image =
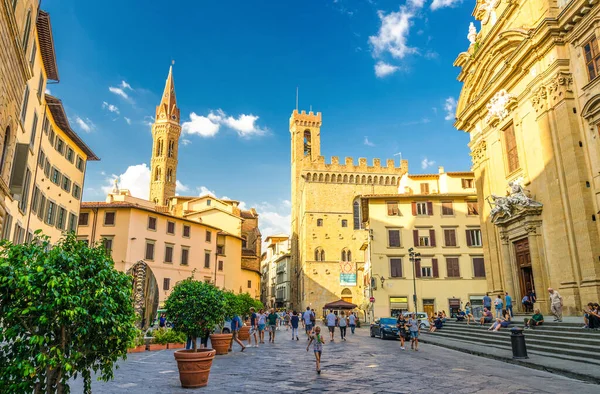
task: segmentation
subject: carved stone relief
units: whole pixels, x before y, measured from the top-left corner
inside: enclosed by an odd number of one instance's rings
[[[513,95],[509,93],[504,89],[502,89],[495,94],[489,102],[486,107],[488,112],[485,118],[485,122],[489,124],[493,124],[504,119],[508,116],[510,111],[516,104],[516,99]]]

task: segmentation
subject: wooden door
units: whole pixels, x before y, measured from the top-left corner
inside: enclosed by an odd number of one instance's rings
[[[425,312],[429,318],[434,312],[434,305],[432,304],[424,304],[423,307],[423,312]]]
[[[533,275],[531,267],[531,258],[528,238],[514,242],[514,244],[517,267],[519,273],[520,297],[522,298],[530,292],[534,288],[533,281]]]

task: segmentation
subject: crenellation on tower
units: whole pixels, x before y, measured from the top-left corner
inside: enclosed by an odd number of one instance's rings
[[[378,158],[374,158],[373,161],[373,167],[381,167],[381,160]]]
[[[359,168],[366,168],[367,166],[367,158],[359,158]]]
[[[390,168],[395,168],[396,164],[395,165],[395,160],[393,159],[387,159],[387,167]]]
[[[337,156],[332,156],[331,159],[331,165],[334,166],[339,166],[339,157]]]

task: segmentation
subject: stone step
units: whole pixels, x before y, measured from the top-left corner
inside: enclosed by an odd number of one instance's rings
[[[584,343],[593,345],[596,344],[600,344],[600,336],[598,333],[584,332],[558,331],[548,330],[543,330],[539,328],[524,330],[524,335],[528,337],[565,342]],[[446,326],[441,330],[448,330],[460,332],[466,335],[475,335],[473,333],[488,332],[489,325],[483,327],[479,326],[472,327],[470,326],[461,327],[453,326]],[[510,336],[510,329],[502,328],[496,335],[498,334]]]
[[[583,318],[580,323],[571,323],[546,321],[545,320],[542,327],[551,328],[562,328],[577,329],[581,329],[584,325]],[[446,324],[467,325],[466,322],[457,322],[454,320],[447,320]],[[524,325],[524,319],[517,317],[512,319],[519,325]],[[479,322],[478,318],[476,321]]]
[[[554,344],[539,344],[538,341],[526,341],[527,350],[546,352],[554,354],[558,357],[562,355],[577,357],[583,360],[588,360],[595,359],[600,366],[600,350],[597,346],[593,348],[580,347],[570,343],[568,344],[562,343]],[[496,345],[511,349],[510,337],[490,333],[492,335],[482,335],[466,337],[460,333],[453,332],[450,330],[441,330],[434,333],[428,333],[425,335],[438,336],[442,336],[446,338],[477,344],[481,344]]]

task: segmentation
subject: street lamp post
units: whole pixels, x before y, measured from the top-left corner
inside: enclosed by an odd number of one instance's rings
[[[414,251],[414,248],[409,248],[409,259],[411,263],[413,270],[413,301],[415,312],[416,314],[418,308],[417,307],[417,301],[416,280],[416,263],[421,260],[420,259],[420,253]]]

